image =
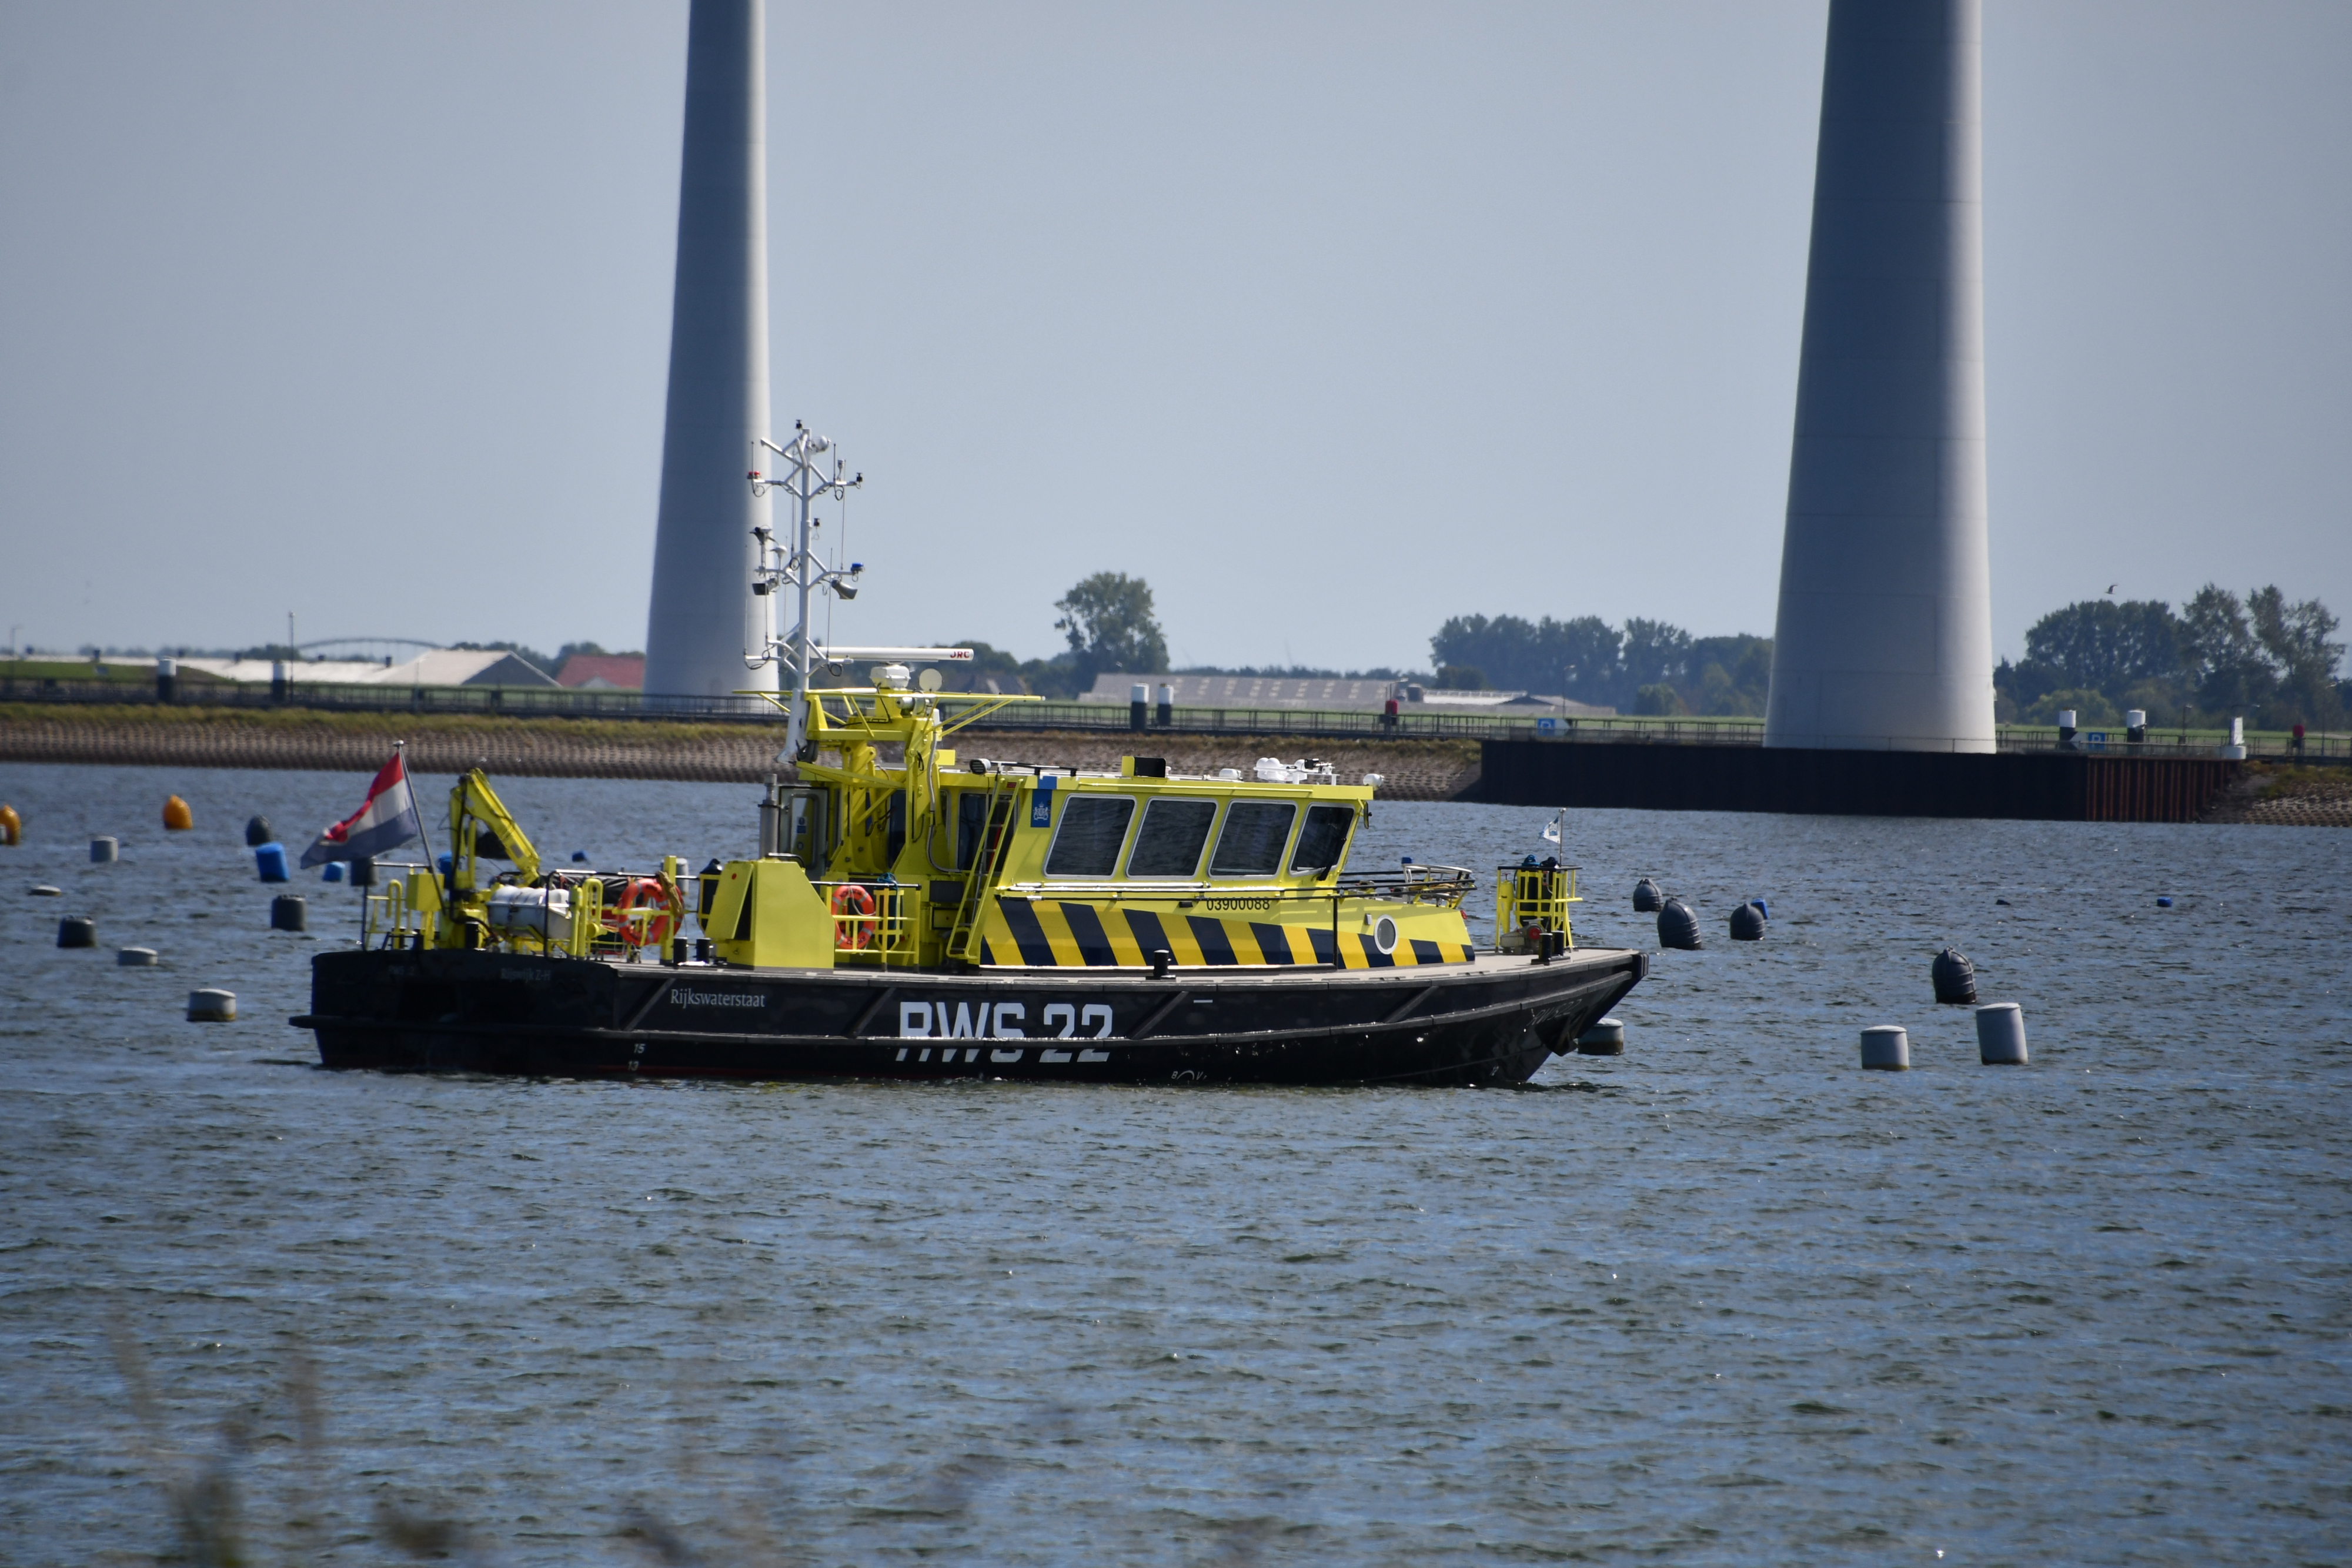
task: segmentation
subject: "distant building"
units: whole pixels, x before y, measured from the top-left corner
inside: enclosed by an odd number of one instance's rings
[[[555,684],[567,688],[600,690],[642,690],[646,658],[642,654],[574,654],[568,658],[554,676]]]
[[[291,680],[303,685],[356,685],[398,686],[554,686],[556,681],[526,660],[508,651],[492,649],[435,649],[400,664],[335,660],[295,661],[287,667]],[[177,661],[183,672],[194,671],[222,680],[266,685],[272,681],[274,665],[271,660],[190,657]]]
[[[1378,712],[1393,697],[1404,710],[1513,714],[1546,713],[1582,716],[1613,716],[1615,709],[1572,702],[1561,697],[1519,692],[1449,690],[1391,680],[1220,675],[1103,674],[1079,701],[1127,705],[1135,684],[1148,685],[1150,702],[1158,703],[1162,685],[1172,686],[1175,706]]]

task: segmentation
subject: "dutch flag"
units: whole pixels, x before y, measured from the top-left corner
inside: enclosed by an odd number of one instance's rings
[[[302,856],[300,863],[305,869],[326,862],[372,859],[422,835],[421,820],[401,755],[397,753],[375,774],[363,806],[351,818],[325,829]]]

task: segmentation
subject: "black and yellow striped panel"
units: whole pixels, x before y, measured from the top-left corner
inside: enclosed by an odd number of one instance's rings
[[[1192,915],[1173,909],[1155,911],[1113,904],[1005,898],[996,901],[981,927],[981,962],[1036,967],[1146,967],[1154,950],[1166,949],[1180,967],[1330,967],[1374,968],[1467,962],[1473,956],[1466,927],[1456,911],[1410,912],[1398,920],[1400,934],[1393,953],[1381,953],[1370,930],[1344,919],[1336,934],[1330,925]]]

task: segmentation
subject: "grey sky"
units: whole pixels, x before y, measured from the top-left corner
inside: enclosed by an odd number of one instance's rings
[[[1660,616],[1700,632],[1770,630],[1788,465],[1824,17],[1823,5],[801,6],[772,0],[770,80],[774,409],[833,434],[869,480],[847,518],[869,591],[835,622],[846,641],[982,637],[1031,655],[1054,649],[1052,599],[1086,571],[1147,575],[1180,662],[1422,663],[1437,622],[1458,612]],[[39,643],[243,643],[300,632],[642,644],[658,468],[684,50],[684,5],[128,5],[0,4],[0,618]],[[1996,648],[2011,653],[2040,612],[2105,588],[2178,601],[2207,579],[2352,605],[2352,5],[1987,2],[1985,82],[1990,451]]]

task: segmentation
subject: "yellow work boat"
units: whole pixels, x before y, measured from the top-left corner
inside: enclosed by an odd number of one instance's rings
[[[1115,772],[971,755],[960,732],[1024,697],[946,692],[930,664],[970,657],[963,649],[819,649],[809,633],[808,593],[832,578],[808,549],[806,437],[791,449],[803,505],[796,549],[762,538],[761,598],[799,588],[800,628],[754,652],[792,668],[779,767],[758,801],[756,849],[689,873],[675,860],[641,877],[544,869],[485,778],[469,773],[452,793],[448,866],[401,868],[373,897],[362,946],[315,959],[310,1028],[328,1066],[563,1074],[1057,1079],[1122,1082],[1477,1083],[1525,1082],[1643,977],[1645,954],[1574,946],[1575,867],[1525,862],[1498,871],[1493,934],[1480,945],[1465,915],[1478,878],[1459,866],[1351,870],[1349,852],[1374,808],[1375,779],[1347,783],[1313,758],[1187,778],[1150,756],[1129,756]],[[877,658],[861,685],[816,685],[861,655]]]

